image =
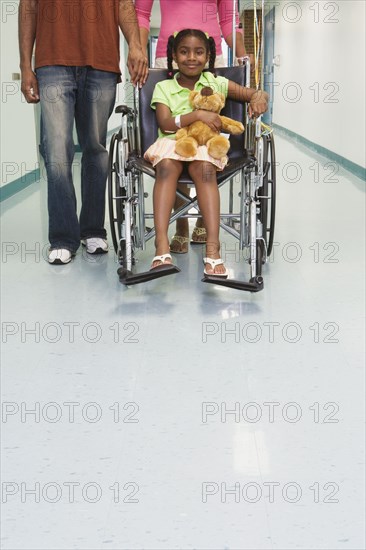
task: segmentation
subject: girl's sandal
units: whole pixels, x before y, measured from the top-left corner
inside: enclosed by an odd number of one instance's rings
[[[163,269],[170,268],[173,266],[172,261],[172,257],[168,252],[167,254],[159,255],[154,257],[151,264],[150,271]],[[157,261],[162,262],[156,266],[153,266],[154,262],[159,262]]]
[[[186,254],[188,251],[188,246],[189,238],[178,235],[174,235],[171,240],[170,243],[170,252],[177,254]],[[173,244],[175,243],[173,242],[177,243],[179,244]]]
[[[205,267],[204,270],[204,275],[206,276],[210,276],[223,278],[227,278],[228,276],[228,272],[226,268],[224,272],[222,273],[216,273],[215,271],[215,267],[219,265],[223,265],[224,263],[222,259],[221,258],[217,259],[213,259],[208,257],[203,258],[203,264],[209,264],[213,270],[213,272],[207,272]]]
[[[192,230],[191,243],[194,244],[202,244],[206,243],[207,237],[206,228],[204,227],[194,227],[193,232]]]

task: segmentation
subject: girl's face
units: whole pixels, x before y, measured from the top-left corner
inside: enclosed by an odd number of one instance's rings
[[[177,63],[179,70],[183,75],[190,76],[196,76],[201,74],[208,60],[209,55],[204,42],[202,39],[192,36],[187,36],[182,39],[177,48],[177,51],[173,53],[173,60]]]

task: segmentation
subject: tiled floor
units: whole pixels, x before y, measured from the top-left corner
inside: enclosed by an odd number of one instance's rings
[[[363,531],[364,303],[364,183],[321,158],[277,135],[278,177],[278,212],[273,258],[264,268],[265,289],[256,295],[201,283],[203,250],[196,247],[176,259],[182,273],[130,288],[121,286],[116,275],[117,264],[113,252],[97,259],[80,250],[71,265],[55,267],[45,263],[47,244],[45,181],[36,184],[2,204],[2,312],[3,462],[2,481],[3,548],[7,550],[74,549],[154,550],[189,549],[221,550],[364,549]],[[223,251],[231,276],[239,277],[249,273],[231,236],[222,234]],[[148,267],[153,251],[151,242],[140,258],[141,270]]]

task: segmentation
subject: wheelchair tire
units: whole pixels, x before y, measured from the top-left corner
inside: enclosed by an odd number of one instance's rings
[[[264,262],[265,264],[265,249],[264,240],[262,239],[257,239],[256,242],[256,276],[261,276],[262,274],[262,266]]]
[[[260,200],[260,220],[263,226],[263,237],[267,246],[267,256],[270,256],[273,247],[275,223],[276,199],[276,166],[275,149],[273,135],[269,133],[269,135],[264,136],[263,159],[263,165],[265,168],[265,174],[263,180],[263,185],[261,191],[262,198]]]
[[[119,184],[119,180],[120,168],[119,163],[118,150],[120,139],[120,135],[115,133],[111,138],[108,163],[108,198],[109,214],[111,235],[114,249],[117,255],[120,256],[121,229],[123,220],[123,214],[122,201],[118,198],[121,194],[122,191]]]

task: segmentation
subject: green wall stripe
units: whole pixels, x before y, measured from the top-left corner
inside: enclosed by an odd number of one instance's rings
[[[364,181],[365,181],[366,177],[366,168],[363,167],[349,160],[342,156],[335,153],[324,147],[319,145],[288,129],[274,123],[272,123],[273,128],[281,133],[286,137],[294,139],[299,143],[305,146],[311,150],[317,153],[325,156],[331,160],[335,162],[354,175]]]
[[[0,202],[1,202],[9,198],[33,184],[37,182],[40,178],[40,169],[36,169],[17,179],[12,181],[5,185],[0,187]],[[119,127],[109,130],[107,134],[108,140],[116,131],[118,133]],[[81,153],[80,145],[78,143],[75,147],[75,153]]]
[[[26,188],[35,183],[40,179],[40,169],[36,169],[23,176],[1,187],[0,188],[0,202],[1,202],[7,199]]]
[[[294,139],[299,143],[305,146],[311,150],[326,157],[335,162],[354,175],[364,181],[366,180],[366,168],[363,167],[313,142],[294,132],[274,123],[272,125],[274,129],[289,138]],[[37,169],[1,187],[0,188],[0,202],[4,201],[39,180],[40,176],[40,170]],[[108,139],[116,132],[120,129],[117,126],[116,128],[109,130],[107,135]],[[80,152],[80,146],[77,145],[76,152]]]

